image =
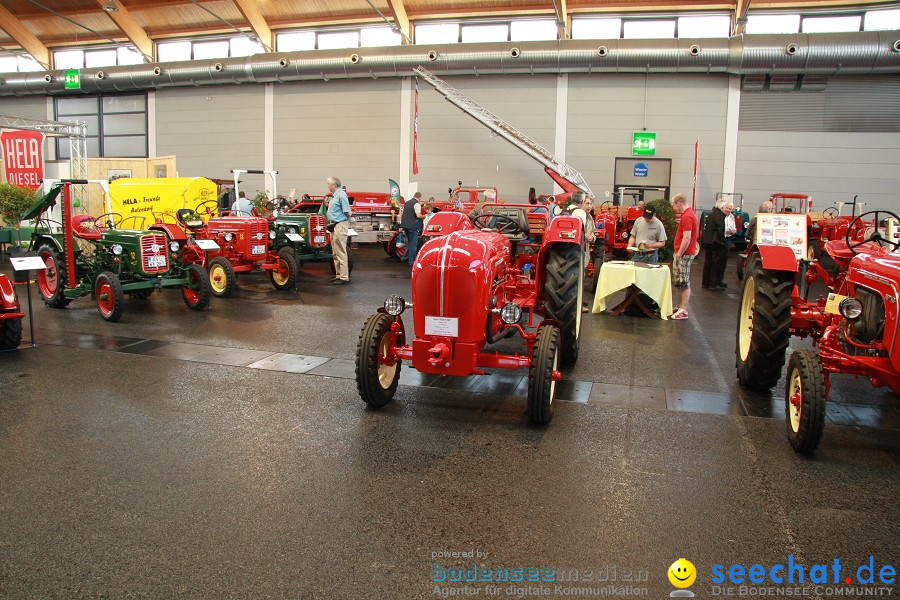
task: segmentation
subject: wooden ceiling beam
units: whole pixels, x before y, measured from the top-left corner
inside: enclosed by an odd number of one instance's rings
[[[267,52],[272,51],[275,46],[274,36],[270,27],[255,1],[256,0],[232,0],[240,12],[249,24],[253,32],[263,44]]]
[[[749,9],[750,0],[735,0],[735,5],[731,20],[731,35],[735,36],[743,34],[745,29],[747,13]]]
[[[141,4],[133,2],[129,2],[130,7],[128,9],[132,14],[146,10],[163,9],[175,6],[191,4],[191,0],[152,0],[154,1]],[[82,15],[96,15],[96,9],[92,7],[84,7],[66,8],[53,9],[58,13],[65,16],[72,17]],[[57,17],[51,13],[41,10],[36,10],[15,15],[20,20],[37,20]],[[205,3],[214,2],[220,0],[196,0],[200,3]],[[120,1],[119,3],[120,7],[124,6]]]
[[[50,53],[46,45],[35,36],[6,8],[0,4],[0,29],[2,29],[18,44],[35,59],[48,69],[51,61]]]
[[[106,12],[108,16],[144,56],[146,61],[148,57],[151,62],[153,59],[153,43],[139,23],[132,15],[122,4],[121,0],[111,0],[119,9],[114,12]],[[106,6],[108,0],[97,0],[99,6]]]
[[[566,0],[553,0],[554,11],[556,15],[558,30],[558,39],[562,40],[570,38],[569,27],[569,21],[567,9],[567,4]]]
[[[406,10],[403,0],[388,0],[391,13],[394,22],[399,29],[403,39],[402,44],[407,45],[412,43],[412,36],[409,19]]]

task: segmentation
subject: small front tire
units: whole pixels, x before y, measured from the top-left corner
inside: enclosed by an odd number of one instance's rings
[[[270,281],[275,289],[280,291],[291,290],[295,288],[296,284],[298,267],[293,250],[289,248],[283,248],[278,252],[277,267],[269,272]]]
[[[560,354],[560,332],[558,328],[552,325],[540,325],[537,331],[529,374],[528,397],[528,418],[530,423],[534,425],[547,425],[552,419],[556,388],[556,381],[553,375],[558,373]]]
[[[209,264],[208,268],[208,272],[210,287],[213,295],[217,297],[227,298],[231,296],[236,286],[236,276],[233,265],[225,258],[220,256],[212,259]]]
[[[108,322],[119,322],[124,311],[124,293],[120,281],[116,275],[108,271],[103,271],[97,277],[94,284],[94,294],[101,317]]]
[[[787,368],[788,377],[785,389],[785,403],[786,423],[789,442],[797,453],[811,453],[817,448],[823,435],[826,407],[824,372],[818,355],[813,350],[799,350],[791,354]]]
[[[361,330],[356,359],[356,377],[358,390],[363,401],[371,408],[380,408],[392,401],[399,382],[402,361],[396,360],[391,364],[387,364],[386,359],[396,345],[398,336],[390,330],[394,319],[385,313],[376,313],[369,318]]]
[[[14,350],[21,344],[23,327],[23,319],[20,318],[16,319],[9,319],[0,321],[0,350]]]
[[[187,277],[190,283],[182,288],[182,292],[183,298],[187,306],[192,310],[200,311],[208,307],[210,303],[212,292],[209,279],[207,273],[200,265],[194,264],[190,264],[185,268]]]

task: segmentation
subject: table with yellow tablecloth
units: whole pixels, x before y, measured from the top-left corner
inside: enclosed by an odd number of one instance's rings
[[[666,319],[673,313],[672,306],[672,296],[669,266],[664,264],[655,267],[645,263],[620,262],[605,262],[602,266],[592,309],[592,313],[599,313],[606,310],[606,301],[607,297],[632,285],[636,286],[659,305],[662,319]]]

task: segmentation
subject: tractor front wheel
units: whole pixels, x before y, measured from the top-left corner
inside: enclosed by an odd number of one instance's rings
[[[0,322],[0,350],[12,350],[17,348],[20,344],[22,339],[23,319],[19,318],[17,319],[7,319]]]
[[[757,390],[767,390],[776,385],[780,378],[790,336],[792,293],[794,282],[794,274],[790,272],[764,270],[759,253],[755,252],[748,257],[738,318],[736,341],[736,365],[739,382],[742,387]]]
[[[283,248],[278,254],[276,269],[269,271],[269,277],[272,284],[275,289],[280,291],[291,290],[295,288],[296,284],[298,267],[293,250],[289,248]]]
[[[788,439],[794,450],[800,453],[811,453],[818,447],[823,433],[826,408],[825,381],[821,362],[817,354],[809,349],[792,352],[788,364],[788,377],[785,392],[785,405]]]
[[[356,377],[358,390],[365,403],[372,408],[379,408],[389,403],[393,398],[399,382],[401,367],[401,360],[388,360],[391,349],[396,345],[396,334],[391,332],[391,325],[395,319],[384,313],[376,313],[367,320],[361,331],[356,358]]]
[[[101,317],[108,322],[118,322],[124,311],[124,294],[121,283],[116,275],[108,271],[103,271],[97,277],[94,284],[94,294]]]
[[[47,268],[37,273],[37,281],[40,295],[45,303],[52,308],[64,308],[72,301],[64,296],[67,280],[66,264],[62,255],[51,244],[46,244],[39,247],[38,254]]]
[[[186,275],[190,283],[182,288],[183,299],[188,307],[192,310],[200,311],[208,307],[210,303],[210,299],[212,292],[209,278],[206,272],[200,265],[195,264],[191,264],[186,267]]]
[[[231,296],[236,286],[236,275],[232,264],[225,258],[220,256],[212,259],[209,263],[208,272],[210,287],[213,295],[217,297],[227,298]]]
[[[528,397],[528,418],[530,423],[536,425],[546,425],[552,420],[556,388],[554,373],[558,373],[560,353],[560,333],[558,327],[551,325],[540,325],[537,331],[529,374]]]
[[[394,235],[389,241],[389,255],[399,262],[405,262],[405,258],[408,242],[406,234],[401,231]]]
[[[579,337],[581,324],[584,269],[582,265],[582,251],[580,245],[570,244],[559,244],[548,249],[545,255],[547,259],[544,305],[546,317],[557,320],[562,326],[562,354],[561,359],[564,364],[572,364],[577,360],[579,348]]]

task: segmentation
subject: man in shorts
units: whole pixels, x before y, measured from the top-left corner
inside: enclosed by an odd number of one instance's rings
[[[689,319],[688,309],[690,296],[690,271],[691,265],[699,249],[698,240],[699,224],[695,213],[687,204],[685,195],[680,193],[672,198],[671,205],[675,213],[681,215],[674,241],[674,253],[673,264],[674,286],[680,290],[680,303],[671,318],[680,320]]]

